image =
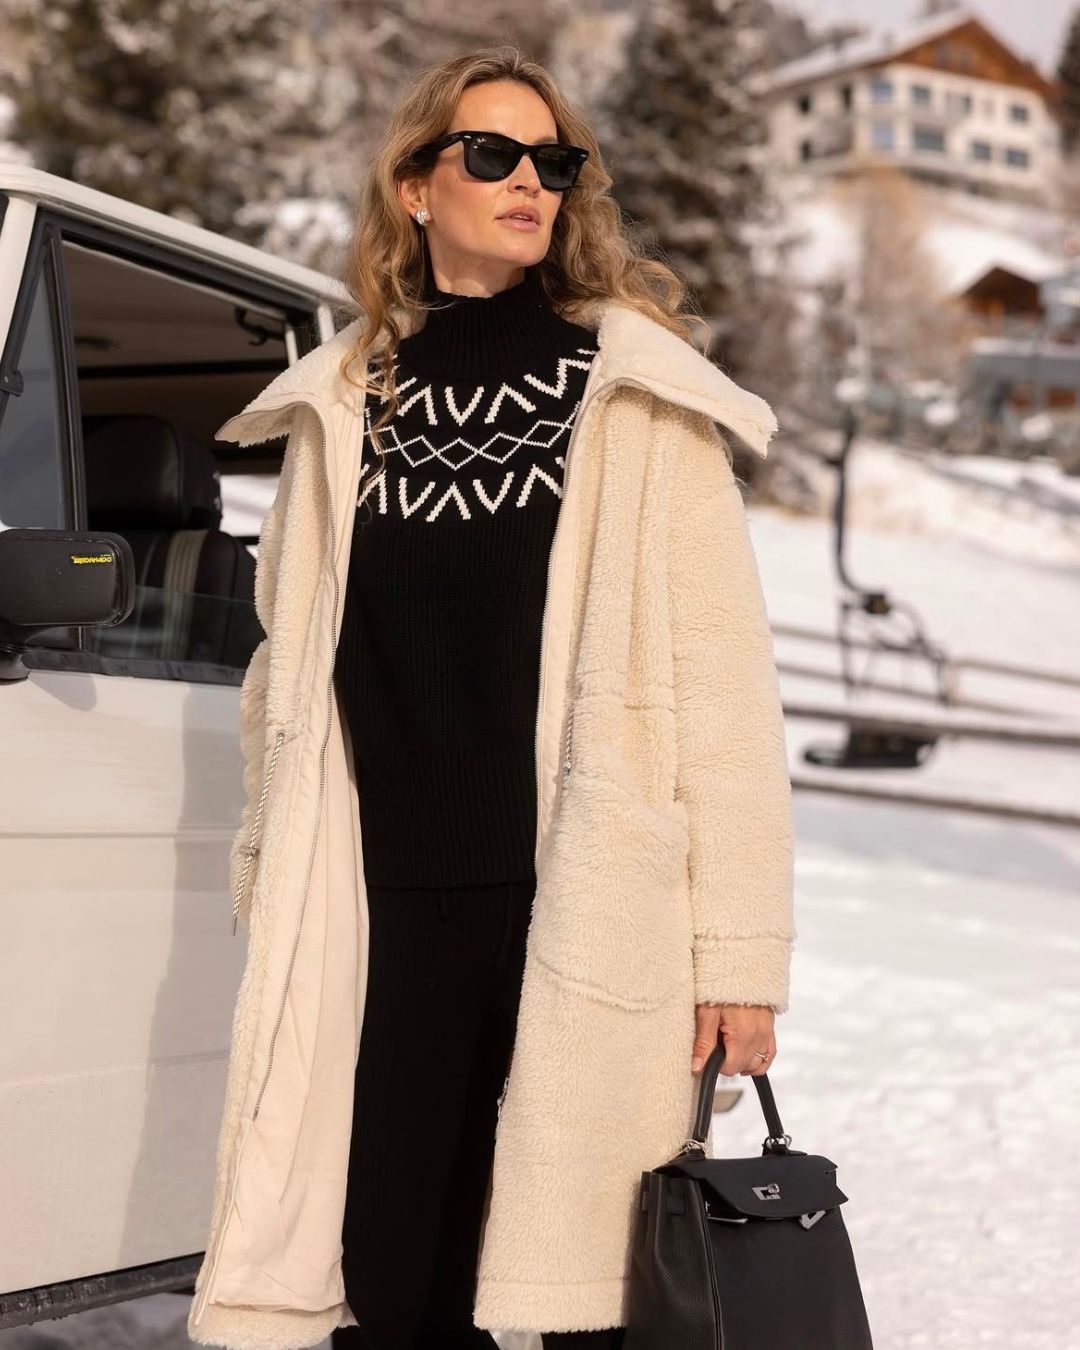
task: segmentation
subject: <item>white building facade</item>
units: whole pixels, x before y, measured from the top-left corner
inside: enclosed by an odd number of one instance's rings
[[[771,71],[766,81],[770,97],[770,150],[777,168],[833,174],[849,173],[876,162],[893,164],[919,178],[977,192],[1052,204],[1062,168],[1060,124],[1052,108],[1052,88],[1033,66],[1017,57],[977,19],[954,11],[893,32],[864,36],[816,52]]]

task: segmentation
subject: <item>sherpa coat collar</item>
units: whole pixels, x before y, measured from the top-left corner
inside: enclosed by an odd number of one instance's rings
[[[772,409],[761,397],[744,388],[684,340],[632,307],[613,300],[598,300],[584,306],[575,321],[597,331],[598,353],[593,362],[596,374],[590,382],[590,394],[614,382],[636,383],[681,406],[702,412],[731,431],[764,458],[777,425]],[[281,373],[236,416],[219,429],[221,439],[233,439],[229,431],[243,429],[237,439],[243,445],[272,436],[275,416],[297,399],[315,398],[327,403],[342,402],[356,410],[362,405],[362,395],[340,375],[339,362],[355,341],[363,322],[357,319]],[[258,413],[267,413],[269,420],[252,420]]]
[[[790,793],[777,674],[754,556],[719,422],[762,456],[776,424],[770,409],[673,334],[636,311],[609,300],[589,309],[598,344],[569,443],[543,619],[537,725],[537,878],[512,1062],[502,1097],[479,1254],[473,1321],[490,1330],[570,1330],[622,1325],[639,1172],[671,1157],[691,1130],[696,1082],[688,1065],[696,1002],[751,1002],[785,1010],[793,928]],[[311,1346],[354,1319],[343,1294],[340,1241],[368,960],[368,918],[352,744],[333,690],[333,665],[353,530],[362,439],[362,390],[342,383],[337,368],[357,331],[350,325],[279,376],[217,435],[246,445],[289,431],[280,485],[260,536],[255,607],[267,636],[252,657],[239,698],[246,806],[229,858],[234,902],[249,924],[248,951],[232,1028],[208,1239],[187,1326],[193,1342],[247,1350]],[[422,1096],[386,1110],[423,1110]]]

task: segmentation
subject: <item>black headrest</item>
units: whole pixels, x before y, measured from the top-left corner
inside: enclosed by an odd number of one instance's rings
[[[138,527],[163,530],[219,528],[222,512],[219,467],[214,453],[191,433],[163,417],[144,414],[86,418],[83,422],[88,522],[91,528]]]

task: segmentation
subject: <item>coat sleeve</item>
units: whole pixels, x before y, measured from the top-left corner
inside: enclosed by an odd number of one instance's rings
[[[295,459],[287,447],[274,499],[261,525],[255,567],[255,611],[265,635],[256,646],[246,669],[239,695],[239,739],[242,763],[244,803],[239,827],[233,837],[228,856],[228,882],[231,907],[240,881],[248,842],[261,789],[266,759],[266,699],[271,650],[271,638],[283,515],[291,486]],[[251,886],[247,885],[237,917],[249,922]]]
[[[790,781],[779,682],[762,588],[742,498],[733,471],[730,449],[711,417],[696,412],[684,418],[673,471],[669,534],[670,604],[673,639],[677,756],[676,795],[687,808],[696,1003],[765,1005],[780,1013],[788,1009],[790,955],[796,934],[793,918],[793,828]]]

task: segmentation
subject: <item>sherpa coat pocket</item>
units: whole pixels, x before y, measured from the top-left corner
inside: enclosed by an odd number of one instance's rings
[[[652,1009],[666,999],[691,968],[688,878],[688,826],[683,803],[650,804],[636,788],[576,769],[567,779],[562,809],[545,844],[549,854],[541,869],[536,905],[545,909],[545,924],[536,926],[535,954],[546,966],[596,998],[628,1008]]]

